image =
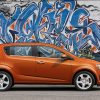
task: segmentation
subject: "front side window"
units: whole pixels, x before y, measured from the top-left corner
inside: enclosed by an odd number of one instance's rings
[[[37,52],[38,50],[37,54],[38,52],[38,57],[43,57],[56,58],[61,58],[61,56],[63,53],[53,48],[45,46],[37,46]]]

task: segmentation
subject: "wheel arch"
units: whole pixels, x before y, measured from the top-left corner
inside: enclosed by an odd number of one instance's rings
[[[77,71],[76,71],[73,76],[72,79],[72,83],[74,86],[74,79],[76,75],[77,74],[82,71],[86,71],[89,72],[94,76],[95,80],[95,84],[97,84],[97,80],[98,80],[96,75],[95,72],[91,71],[93,70],[86,69],[82,69]]]
[[[14,79],[13,75],[9,70],[2,68],[0,68],[0,71],[3,71],[7,73],[11,76],[13,84],[14,84]]]

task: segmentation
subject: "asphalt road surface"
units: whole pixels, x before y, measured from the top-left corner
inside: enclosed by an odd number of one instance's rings
[[[89,91],[81,92],[83,91],[78,91],[72,86],[48,86],[50,87],[46,86],[42,86],[38,85],[40,86],[34,85],[28,86],[24,85],[20,85],[18,86],[19,85],[15,86],[9,91],[4,92],[0,92],[0,100],[100,100],[100,87],[96,87],[96,85],[93,89],[93,90]]]

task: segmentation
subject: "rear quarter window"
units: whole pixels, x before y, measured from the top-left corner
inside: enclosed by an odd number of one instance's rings
[[[32,56],[32,52],[31,48],[33,47],[29,46],[7,46],[9,47],[5,47],[4,50],[7,55],[11,55],[24,56]]]

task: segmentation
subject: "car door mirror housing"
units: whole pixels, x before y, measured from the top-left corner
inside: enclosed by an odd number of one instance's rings
[[[63,61],[68,60],[75,60],[73,58],[65,54],[62,54],[61,57],[62,62]]]

